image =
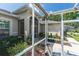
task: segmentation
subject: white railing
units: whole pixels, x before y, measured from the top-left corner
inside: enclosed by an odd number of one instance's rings
[[[24,50],[19,53],[18,53],[14,56],[21,56],[25,53],[32,49],[32,48],[36,46],[45,40],[47,38],[45,38],[41,40],[34,44],[34,45],[24,49]]]
[[[47,51],[49,56],[52,56],[50,49],[46,46]]]
[[[77,22],[79,22],[79,19],[75,19],[73,20],[68,20],[62,21],[65,23]]]

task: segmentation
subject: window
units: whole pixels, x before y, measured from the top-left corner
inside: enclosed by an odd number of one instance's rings
[[[0,37],[9,35],[9,29],[10,25],[9,27],[9,21],[4,21],[0,20]]]

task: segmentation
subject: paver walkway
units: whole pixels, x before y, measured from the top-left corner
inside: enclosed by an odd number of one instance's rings
[[[79,45],[79,42],[74,39],[75,38],[67,37],[68,42],[73,46],[75,45]]]
[[[75,56],[75,55],[79,56],[79,42],[78,42],[74,39],[70,37],[67,37],[68,42],[72,45],[71,46],[65,45],[64,46],[64,53],[65,51],[64,55],[67,56],[72,56],[72,55]],[[60,52],[61,54],[61,44],[55,43],[54,42],[53,48],[53,52]],[[70,53],[71,55],[69,55]],[[68,53],[69,53],[69,54],[68,55]]]
[[[70,53],[77,55],[79,55],[79,42],[77,42],[74,38],[68,37],[67,38],[68,42],[70,43],[72,47],[71,48],[69,51],[70,51]]]

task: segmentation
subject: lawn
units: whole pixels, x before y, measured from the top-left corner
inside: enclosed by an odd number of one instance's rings
[[[70,36],[75,39],[75,40],[79,42],[79,34],[74,34],[74,32],[72,32],[68,34]]]

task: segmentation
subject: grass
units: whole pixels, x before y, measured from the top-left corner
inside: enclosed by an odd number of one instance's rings
[[[77,34],[75,34],[72,32],[68,34],[70,36],[75,39],[75,40],[79,42],[79,35]]]
[[[72,35],[71,35],[75,40],[79,42],[79,35],[74,35],[76,36]]]

